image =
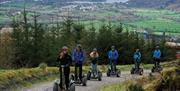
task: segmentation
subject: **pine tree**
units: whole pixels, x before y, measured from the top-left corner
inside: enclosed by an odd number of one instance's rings
[[[81,39],[82,39],[82,34],[85,29],[83,24],[79,23],[73,25],[74,39],[76,44],[79,44]]]
[[[38,16],[35,12],[33,16],[34,21],[32,27],[32,50],[31,48],[32,52],[32,59],[31,57],[32,66],[37,66],[41,63],[44,58],[45,55],[43,54],[45,53],[44,42],[45,41],[44,36],[45,32],[43,28],[42,24],[39,24],[37,19],[39,15]]]
[[[72,31],[73,25],[74,24],[72,18],[68,16],[64,19],[64,20],[62,24],[63,26],[61,31],[62,37],[61,38],[62,40],[60,41],[63,41],[63,45],[73,45],[74,44],[73,41],[74,43],[73,39],[73,35]]]

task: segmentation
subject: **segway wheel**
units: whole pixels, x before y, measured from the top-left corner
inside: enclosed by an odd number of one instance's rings
[[[53,91],[58,91],[59,87],[59,84],[55,82],[53,86]]]
[[[101,81],[102,79],[102,73],[100,72],[98,72],[98,81]]]
[[[154,68],[153,69],[152,67],[151,72],[154,73]]]
[[[82,80],[82,85],[84,86],[88,85],[86,84],[87,82],[87,78],[84,76]]]
[[[87,80],[90,80],[91,78],[91,72],[88,72],[87,76]]]
[[[110,77],[110,70],[108,70],[107,73],[107,77]]]
[[[121,72],[118,70],[116,74],[117,77],[120,77]]]
[[[151,70],[153,74],[156,70],[156,67],[153,66],[152,70]]]
[[[159,70],[160,71],[164,70],[163,69],[160,65]]]
[[[133,67],[131,70],[131,74],[134,74],[134,70],[135,71]]]
[[[75,91],[75,84],[73,82],[70,86],[69,91]]]
[[[139,71],[139,75],[143,75],[143,69],[140,69]]]

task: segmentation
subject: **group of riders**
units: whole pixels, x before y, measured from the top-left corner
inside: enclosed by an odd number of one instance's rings
[[[75,64],[75,80],[77,80],[79,76],[79,80],[82,81],[82,68],[85,58],[85,52],[84,52],[82,47],[79,43],[73,51],[72,54],[68,52],[68,47],[66,46],[62,47],[62,48],[59,53],[57,60],[60,64],[60,71],[63,67],[64,70],[63,71],[65,78],[65,82],[66,88],[69,88],[69,84],[70,82],[69,78],[70,72],[70,66],[73,61]],[[115,70],[116,68],[116,63],[117,65],[119,55],[117,50],[116,50],[115,46],[111,46],[111,50],[107,53],[109,55],[107,55],[109,60],[109,64],[111,68],[112,70],[114,66]],[[96,48],[95,47],[89,55],[91,60],[91,66],[93,71],[97,71],[97,64],[99,56],[99,54]],[[159,46],[157,46],[154,51],[153,54],[154,61],[155,63],[155,67],[156,67],[160,65],[161,53]],[[139,49],[136,49],[133,56],[134,61],[135,65],[135,68],[139,69],[141,61],[141,53]],[[62,83],[60,87],[63,88]],[[60,80],[61,82],[62,80],[62,76]]]

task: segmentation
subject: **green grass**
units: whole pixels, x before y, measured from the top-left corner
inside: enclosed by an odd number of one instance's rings
[[[125,82],[121,84],[115,84],[107,86],[104,86],[98,90],[101,91],[126,91],[126,84],[130,84],[127,82]],[[120,88],[120,89],[119,90],[119,88]]]
[[[151,29],[155,28],[155,30],[158,30],[154,32],[160,31],[163,32],[163,31],[176,32],[180,32],[180,23],[174,21],[170,21],[161,19],[157,19],[155,20],[146,20],[140,21],[129,23],[129,24],[137,26],[143,28],[151,28]]]
[[[180,36],[180,33],[167,32],[166,31],[166,35],[171,36]],[[163,35],[163,32],[153,32],[153,34],[158,35]]]
[[[168,10],[164,10],[150,9],[134,9],[136,15],[144,16],[153,17],[160,17],[166,15],[173,15],[176,13]]]
[[[180,13],[174,12],[175,11],[166,10],[150,9],[132,9],[134,10],[134,14],[142,17],[146,17],[145,19],[139,20],[138,21],[129,23],[130,24],[134,25],[141,28],[149,28],[155,30],[154,32],[162,31],[177,32],[179,33],[180,31],[180,23],[176,21],[175,20],[179,19],[180,21]]]
[[[104,86],[98,90],[101,91],[127,91],[128,86],[132,85],[133,84],[137,84],[137,83],[141,85],[145,90],[146,91],[155,91],[155,87],[156,89],[158,85],[159,86],[160,83],[161,85],[160,79],[164,78],[162,79],[164,80],[168,80],[168,78],[174,79],[173,80],[174,82],[178,84],[179,83],[178,80],[180,77],[176,75],[174,74],[176,74],[176,70],[174,69],[177,69],[179,65],[178,65],[180,61],[180,60],[177,60],[173,61],[162,63],[163,68],[163,72],[162,70],[160,77],[159,75],[152,76],[154,75],[146,77],[142,77],[138,79],[134,80],[129,80],[125,81],[122,83],[116,84],[105,86]],[[144,68],[150,69],[153,66],[150,64],[146,65],[144,65]],[[128,66],[126,65],[121,67],[125,68],[123,67],[128,68],[130,67],[126,67]]]

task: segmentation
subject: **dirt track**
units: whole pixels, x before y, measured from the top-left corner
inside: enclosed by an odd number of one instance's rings
[[[109,85],[122,82],[129,79],[134,79],[140,77],[139,75],[130,75],[130,72],[122,72],[121,77],[117,78],[118,77],[106,77],[106,76],[104,73],[103,76],[102,81],[98,81],[94,80],[92,82],[92,80],[87,82],[87,86],[86,87],[82,86],[76,86],[76,91],[96,91],[103,86]],[[48,82],[39,84],[35,84],[34,86],[27,88],[26,88],[20,91],[52,91],[53,85],[53,80],[52,82]],[[150,71],[145,70],[147,71],[144,72],[144,76],[147,76]]]

